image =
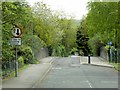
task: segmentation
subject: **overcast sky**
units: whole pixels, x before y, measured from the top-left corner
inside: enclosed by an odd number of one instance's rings
[[[26,0],[32,5],[36,2],[41,2],[42,1],[48,5],[51,9],[52,10],[54,10],[61,11],[59,10],[63,11],[69,15],[73,15],[72,16],[76,18],[74,19],[81,19],[84,14],[85,16],[87,12],[87,8],[86,8],[88,0]]]

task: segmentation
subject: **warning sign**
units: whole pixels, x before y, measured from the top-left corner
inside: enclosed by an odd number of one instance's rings
[[[22,33],[21,29],[19,28],[13,28],[12,32],[13,36],[18,37],[20,37]]]

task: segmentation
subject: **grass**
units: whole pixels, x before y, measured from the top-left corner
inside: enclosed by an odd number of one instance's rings
[[[112,64],[115,68],[116,69],[119,71],[120,71],[120,63],[109,63]]]

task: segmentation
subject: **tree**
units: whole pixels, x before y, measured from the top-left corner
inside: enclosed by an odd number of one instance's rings
[[[63,46],[65,47],[65,51],[70,52],[71,48],[75,46],[76,34],[76,25],[75,27],[76,23],[75,24],[74,20],[70,19],[69,20],[66,18],[61,17],[62,15],[61,13],[57,14],[54,14],[47,6],[47,5],[42,2],[39,2],[38,4],[37,2],[33,8],[34,22],[35,27],[34,28],[34,33],[46,43],[46,47],[49,47],[50,48],[50,52],[51,51],[57,52],[56,51],[60,52],[57,50],[61,48],[58,47],[63,47]],[[51,49],[52,47],[52,50]]]
[[[25,2],[2,2],[2,37],[5,37],[3,38],[2,39],[2,62],[3,62],[2,66],[4,67],[6,63],[9,63],[15,59],[15,46],[11,46],[10,43],[11,43],[10,41],[12,37],[13,39],[13,36],[11,32],[14,26],[16,26],[22,29],[23,33],[21,39],[22,37],[22,45],[27,46],[26,42],[25,44],[26,40],[26,36],[28,36],[32,29],[28,29],[28,26],[29,24],[32,20],[32,14],[31,14],[32,12],[30,6]],[[26,53],[26,55],[29,55],[29,53]],[[17,49],[20,50],[21,46],[20,48]]]
[[[89,54],[90,54],[90,49],[88,45],[88,42],[89,38],[87,32],[86,26],[86,22],[84,18],[83,17],[82,21],[81,21],[79,26],[78,27],[77,34],[76,35],[76,39],[77,47],[79,51],[79,55],[81,51],[83,52],[85,56]]]
[[[118,2],[90,2],[88,5],[89,13],[87,14],[86,21],[87,28],[88,32],[88,36],[90,37],[89,41],[92,41],[93,38],[95,41],[95,37],[97,41],[98,41],[100,42],[96,43],[96,46],[101,44],[98,43],[100,43],[104,45],[111,41],[112,41],[114,46],[116,47],[118,46],[117,41],[118,43],[118,39],[115,38],[119,36],[119,34],[118,36],[116,32],[119,31],[118,28],[118,20],[119,22],[118,15]],[[92,45],[91,43],[91,46],[94,50],[94,47],[92,47],[94,43],[94,41]]]

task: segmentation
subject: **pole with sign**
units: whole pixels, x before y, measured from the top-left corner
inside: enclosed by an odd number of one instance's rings
[[[21,37],[22,32],[20,28],[15,27],[14,29],[13,27],[12,33],[14,37],[14,38],[11,39],[11,45],[14,45],[16,47],[15,52],[16,52],[15,65],[15,77],[19,76],[18,75],[18,63],[17,50],[17,46],[21,45],[21,40],[20,35]]]
[[[111,48],[112,42],[110,42],[112,41],[108,42],[109,47],[108,54],[109,58],[109,62],[113,61],[112,60],[112,49]]]

